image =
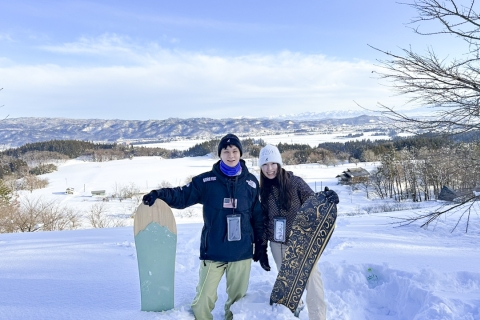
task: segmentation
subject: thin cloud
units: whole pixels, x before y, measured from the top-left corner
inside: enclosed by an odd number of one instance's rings
[[[132,51],[133,45],[131,41],[128,37],[107,33],[95,38],[83,37],[74,42],[66,43],[58,45],[40,46],[39,49],[51,52],[65,54],[96,54],[100,55],[111,54],[112,52],[123,53],[127,53]]]
[[[198,28],[224,30],[235,30],[245,32],[266,31],[281,30],[289,27],[288,25],[273,23],[239,22],[217,19],[194,18],[183,15],[158,15],[140,14],[129,12],[116,10],[115,15],[120,18],[129,20],[132,19],[142,23],[148,22],[160,25],[164,25],[176,27]]]
[[[376,67],[368,61],[342,61],[321,55],[296,53],[287,51],[268,55],[221,56],[194,52],[164,49],[155,44],[140,46],[127,38],[114,35],[105,35],[94,39],[83,38],[76,42],[43,49],[63,54],[88,55],[102,55],[126,63],[100,67],[48,65],[17,65],[0,68],[0,83],[5,83],[4,101],[6,105],[14,105],[17,112],[14,117],[22,116],[22,110],[30,115],[36,108],[38,115],[97,118],[112,118],[133,119],[204,116],[209,117],[262,116],[337,109],[352,109],[356,107],[354,100],[366,106],[372,106],[378,101],[392,102],[391,92],[371,78],[371,73]],[[149,110],[141,114],[137,110]]]
[[[6,33],[0,33],[0,41],[6,41],[13,42],[13,39],[11,35]]]

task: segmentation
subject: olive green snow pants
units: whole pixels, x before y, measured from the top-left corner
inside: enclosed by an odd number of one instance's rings
[[[252,259],[248,259],[239,261],[226,263],[227,262],[209,261],[200,261],[199,280],[196,290],[196,295],[192,303],[192,309],[196,320],[208,320],[213,319],[212,313],[217,299],[217,289],[220,281],[224,273],[226,273],[226,290],[228,298],[225,304],[225,319],[229,320],[233,319],[233,315],[229,307],[235,302],[245,296],[248,286]]]
[[[321,274],[318,268],[318,264],[315,264],[315,268],[313,269],[307,282],[306,291],[307,289],[306,302],[308,310],[309,320],[326,320],[326,304],[324,298],[324,294],[323,283],[321,278]],[[280,269],[281,265],[287,246],[284,244],[274,242],[270,242],[270,246],[272,253],[274,259],[278,270]]]

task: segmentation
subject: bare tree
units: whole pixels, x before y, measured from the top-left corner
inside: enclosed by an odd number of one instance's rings
[[[35,167],[41,165],[52,164],[56,164],[63,163],[69,159],[68,156],[61,154],[57,152],[47,151],[29,151],[19,156],[19,158],[23,160],[27,163],[29,167]]]
[[[106,228],[110,226],[110,223],[108,219],[107,210],[104,204],[103,203],[93,204],[87,216],[90,223],[93,228]]]
[[[398,54],[372,47],[388,56],[388,60],[379,60],[379,65],[383,71],[378,72],[379,77],[389,81],[394,91],[408,97],[408,102],[430,107],[432,111],[431,117],[425,118],[411,117],[396,111],[391,107],[381,104],[382,114],[398,123],[402,124],[402,128],[423,129],[434,132],[451,133],[465,132],[480,129],[480,16],[475,12],[474,5],[475,0],[471,0],[468,6],[463,5],[457,0],[440,1],[434,0],[415,0],[412,4],[407,4],[418,11],[418,16],[410,21],[413,30],[416,34],[429,36],[434,35],[442,35],[458,37],[465,42],[465,53],[459,57],[438,57],[433,48],[429,48],[425,54],[419,54],[410,48],[404,49]],[[431,32],[423,32],[419,24],[435,22],[438,30]]]
[[[53,200],[48,200],[41,198],[36,198],[29,196],[24,196],[20,200],[16,194],[13,198],[7,201],[0,199],[0,233],[26,232],[64,230],[70,229],[78,229],[81,225],[81,216],[78,210],[62,205],[57,201]]]
[[[42,215],[46,213],[54,204],[53,202],[49,201],[44,201],[39,198],[24,197],[21,201],[21,206],[17,216],[13,217],[14,224],[19,232],[33,232],[39,230],[41,226],[41,219]]]
[[[56,203],[48,209],[41,212],[40,216],[41,226],[41,230],[45,231],[66,230],[71,230],[78,229],[81,225],[81,215],[79,211],[75,209],[64,206],[59,205]]]
[[[368,200],[370,198],[370,194],[369,192],[372,184],[370,180],[369,178],[369,180],[358,183],[356,185],[359,190],[365,191]]]
[[[0,233],[12,233],[17,231],[17,228],[15,224],[15,218],[18,214],[18,202],[13,203],[9,202],[8,203],[2,202],[4,203],[0,203]]]
[[[475,0],[466,1],[456,0],[414,0],[410,3],[404,3],[417,11],[417,16],[412,19],[409,24],[414,33],[425,36],[439,36],[454,37],[460,40],[465,45],[463,54],[456,57],[442,57],[431,47],[424,53],[419,53],[410,48],[402,48],[398,54],[371,46],[388,57],[384,60],[378,60],[381,71],[376,73],[380,79],[386,80],[396,93],[407,97],[407,102],[429,107],[432,111],[429,117],[417,117],[409,116],[383,104],[378,104],[382,114],[391,120],[399,127],[415,132],[421,130],[448,135],[480,130],[480,17],[475,8]],[[453,211],[452,208],[440,208],[430,213],[412,218],[406,223],[425,219],[424,227],[428,225],[442,214]],[[478,197],[468,197],[453,208],[460,210],[465,209],[460,218],[471,213],[471,203],[476,201]],[[465,167],[472,168],[479,167],[479,158],[474,157],[469,159]],[[432,24],[434,31],[423,31]],[[480,183],[479,179],[476,175],[472,180],[476,183]]]
[[[133,198],[136,194],[140,193],[140,189],[135,183],[131,182],[130,183],[121,187],[119,193],[119,199],[129,199]]]
[[[170,188],[174,186],[170,183],[170,182],[166,180],[163,180],[157,185],[157,189],[166,188]]]
[[[354,163],[356,167],[357,165],[358,167],[358,163],[361,161],[359,159],[352,157],[350,157],[349,160],[350,163]]]
[[[124,220],[108,214],[108,210],[104,203],[98,203],[91,206],[90,210],[87,214],[87,218],[93,228],[103,228],[122,227],[126,224]]]
[[[140,189],[135,183],[131,182],[125,185],[115,182],[111,189],[113,189],[112,198],[116,198],[121,201],[125,199],[129,199],[134,197],[135,195],[140,193]]]
[[[5,184],[3,180],[0,179],[0,233],[8,233],[15,232],[16,228],[13,222],[16,216],[18,216],[19,205],[18,200],[18,196],[13,194],[13,191]]]
[[[28,174],[23,177],[22,182],[20,188],[26,190],[30,191],[32,193],[34,189],[39,189],[47,187],[49,183],[47,178],[41,178],[34,175],[33,175]]]
[[[361,160],[365,162],[371,162],[378,161],[379,157],[380,156],[376,156],[374,152],[372,150],[366,149],[368,150],[364,150],[361,155]]]

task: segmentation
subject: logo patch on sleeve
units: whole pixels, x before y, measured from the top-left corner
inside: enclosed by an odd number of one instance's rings
[[[205,177],[203,180],[204,184],[206,182],[212,181],[216,181],[216,176],[211,176],[213,177]]]
[[[250,180],[246,180],[246,181],[252,188],[256,189],[256,183],[255,182]]]

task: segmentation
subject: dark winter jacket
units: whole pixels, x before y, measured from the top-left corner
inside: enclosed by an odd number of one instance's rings
[[[279,194],[279,187],[275,184],[272,185],[272,190],[269,194],[267,199],[261,201],[268,201],[268,212],[264,212],[265,218],[265,236],[263,240],[263,244],[267,244],[267,240],[270,241],[275,242],[273,233],[274,227],[274,217],[282,217],[286,218],[286,228],[285,233],[286,239],[285,244],[287,242],[293,225],[293,222],[301,205],[310,197],[314,195],[314,192],[303,179],[295,175],[291,172],[287,172],[290,178],[292,189],[293,187],[291,206],[289,210],[281,209],[280,201],[279,199],[283,196]]]
[[[214,164],[212,170],[194,177],[190,183],[182,187],[157,189],[158,197],[174,208],[181,209],[198,203],[203,205],[203,216],[204,224],[201,235],[200,254],[200,259],[227,262],[237,261],[252,258],[253,254],[253,244],[256,238],[259,242],[263,234],[263,223],[262,212],[259,200],[259,183],[255,176],[249,172],[243,160],[240,160],[242,171],[240,175],[235,177],[228,177],[220,171],[220,161]],[[241,239],[237,241],[228,241],[227,234],[227,215],[241,214]],[[224,208],[224,199],[237,198],[237,208]]]

